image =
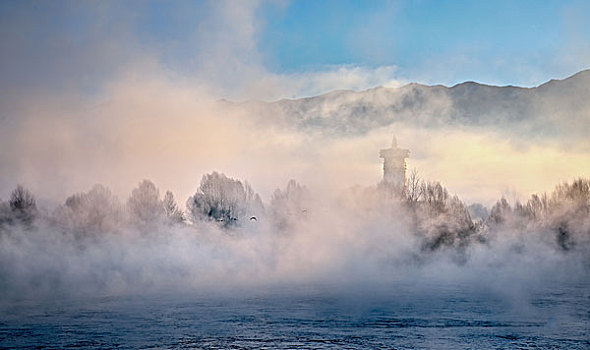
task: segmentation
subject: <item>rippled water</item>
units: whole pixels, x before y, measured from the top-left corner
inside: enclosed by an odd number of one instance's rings
[[[373,287],[309,286],[239,289],[194,293],[156,293],[137,295],[56,299],[39,301],[23,300],[2,303],[0,328],[0,347],[101,348],[130,348],[261,349],[291,348],[306,349],[372,349],[385,348],[408,349],[464,349],[533,348],[590,349],[590,283],[579,282],[532,288],[525,293],[507,294],[467,284],[396,285]]]

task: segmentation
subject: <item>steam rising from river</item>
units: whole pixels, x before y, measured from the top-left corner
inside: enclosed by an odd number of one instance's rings
[[[506,292],[524,285],[550,283],[556,278],[587,279],[590,260],[587,217],[577,221],[577,227],[568,226],[571,234],[564,243],[555,232],[541,228],[527,228],[509,221],[517,217],[506,216],[503,224],[487,230],[473,230],[464,240],[451,228],[458,219],[452,210],[446,214],[433,216],[413,216],[420,222],[414,222],[405,202],[382,195],[383,188],[355,188],[335,197],[317,196],[316,192],[297,197],[296,204],[281,206],[276,198],[256,219],[249,219],[249,212],[236,223],[228,226],[215,220],[198,221],[195,217],[192,224],[171,223],[164,220],[140,223],[134,218],[128,202],[111,222],[101,221],[101,229],[86,223],[73,226],[60,213],[65,207],[60,207],[50,214],[41,212],[32,224],[20,218],[4,224],[0,237],[0,264],[1,294],[3,298],[40,296],[133,293],[154,290],[194,291],[225,288],[316,283],[333,284],[343,288],[353,288],[399,282],[420,284],[430,281],[465,281],[488,288],[497,288]],[[454,240],[436,246],[428,243],[448,233],[439,229],[448,226]]]
[[[279,113],[273,121],[245,109],[215,101],[200,89],[158,77],[131,75],[109,84],[100,97],[91,99],[65,95],[31,99],[17,108],[19,118],[5,119],[0,134],[4,146],[0,152],[4,172],[0,185],[4,199],[19,182],[27,186],[37,198],[40,214],[32,227],[14,225],[0,233],[0,266],[1,294],[6,296],[109,292],[120,292],[150,288],[196,288],[239,284],[252,285],[323,281],[359,283],[404,279],[471,278],[477,281],[504,279],[534,279],[554,275],[588,276],[587,219],[579,228],[585,243],[570,251],[559,250],[553,230],[503,227],[479,242],[474,234],[465,245],[425,250],[425,236],[445,222],[445,215],[418,217],[418,225],[399,200],[384,200],[375,187],[382,175],[378,149],[387,147],[394,131],[401,145],[411,149],[410,168],[415,167],[426,179],[441,180],[464,200],[482,202],[489,208],[504,194],[510,201],[525,200],[530,193],[547,191],[560,182],[588,173],[589,155],[583,147],[566,151],[560,146],[545,142],[520,144],[504,140],[500,134],[480,129],[442,126],[428,129],[400,123],[354,136],[332,136],[294,129]],[[180,207],[198,189],[200,176],[214,170],[248,182],[264,201],[266,213],[255,221],[243,220],[238,227],[226,229],[214,222],[172,226],[162,225],[139,229],[123,221],[102,232],[85,235],[74,234],[54,220],[55,212],[71,194],[87,191],[96,183],[104,183],[124,204],[137,180],[149,177],[162,191],[172,190]],[[269,204],[272,192],[294,178],[309,188],[310,196],[300,207],[307,214],[293,218],[287,228],[277,229],[274,217],[293,215]]]

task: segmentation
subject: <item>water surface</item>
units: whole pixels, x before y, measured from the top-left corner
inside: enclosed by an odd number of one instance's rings
[[[266,349],[287,348],[310,349],[375,349],[384,348],[407,349],[483,349],[517,348],[590,349],[590,283],[580,281],[532,288],[524,294],[500,293],[484,286],[474,286],[466,283],[400,284],[373,286],[304,285],[260,288],[227,288],[209,291],[142,293],[131,295],[56,298],[40,300],[23,300],[3,302],[0,326],[0,347],[5,348],[100,348],[141,349],[162,348],[213,349]]]

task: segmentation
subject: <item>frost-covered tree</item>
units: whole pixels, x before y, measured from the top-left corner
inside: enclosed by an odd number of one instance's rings
[[[530,219],[535,220],[542,220],[546,217],[548,209],[548,200],[546,194],[541,195],[533,194],[529,200],[526,204],[525,209],[526,214]]]
[[[57,216],[58,221],[78,235],[84,235],[108,232],[115,230],[119,225],[121,221],[121,206],[117,197],[113,195],[109,189],[101,185],[96,184],[89,192],[85,193],[75,194],[67,198],[64,205],[58,209]]]
[[[526,203],[517,202],[513,209],[503,197],[493,208],[486,222],[488,231],[512,230],[524,234],[535,232],[546,232],[553,235],[556,247],[564,251],[568,251],[580,246],[582,250],[590,248],[590,179],[578,179],[571,183],[564,183],[557,186],[550,196],[545,194],[539,195],[533,194]]]
[[[448,197],[447,195],[441,195],[447,190],[441,191],[435,187],[434,200],[422,202],[418,210],[418,224],[419,231],[426,235],[424,237],[423,247],[430,250],[434,250],[446,246],[463,247],[467,245],[475,231],[475,227],[466,206],[457,196]]]
[[[132,193],[127,203],[127,207],[131,222],[138,225],[150,225],[161,221],[165,214],[165,209],[163,203],[160,199],[159,191],[153,182],[148,180],[144,180],[139,183],[138,187],[132,190]]]
[[[490,214],[488,218],[488,224],[492,225],[499,225],[504,223],[512,217],[512,208],[508,202],[505,198],[501,198],[492,208]]]
[[[262,202],[258,194],[253,191],[249,184],[227,177],[223,174],[215,172],[203,176],[200,186],[195,195],[189,198],[187,202],[187,209],[193,221],[205,220],[214,220],[226,226],[238,224],[241,221],[247,220],[253,216],[259,215],[263,210]]]
[[[271,218],[273,222],[278,230],[283,230],[300,220],[304,219],[306,217],[311,198],[310,194],[306,187],[300,185],[294,180],[290,180],[284,190],[278,189],[275,190],[272,196],[269,209]]]
[[[184,221],[184,216],[182,212],[179,208],[173,195],[172,191],[167,191],[162,201],[165,215],[169,223],[180,223]]]
[[[570,250],[577,246],[581,246],[587,249],[590,248],[590,179],[576,179],[572,184],[566,183],[557,186],[553,192],[548,205],[546,226],[554,232],[557,244],[563,250]]]
[[[414,231],[422,240],[422,248],[426,250],[435,250],[445,247],[453,247],[458,248],[466,246],[475,232],[475,227],[468,210],[464,203],[456,196],[450,196],[447,189],[438,182],[426,182],[420,180],[415,172],[412,173],[406,200],[406,209],[410,215]]]
[[[478,221],[482,221],[486,218],[487,218],[489,214],[488,210],[485,206],[480,203],[471,203],[467,208],[468,211],[472,219],[477,219]]]
[[[438,182],[428,182],[422,184],[421,187],[422,187],[421,191],[423,199],[423,207],[427,209],[430,213],[430,215],[437,215],[445,212],[447,203],[449,196],[447,189]]]

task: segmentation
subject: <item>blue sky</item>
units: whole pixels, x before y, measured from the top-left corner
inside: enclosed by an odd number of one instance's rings
[[[260,40],[261,49],[268,56],[269,67],[278,71],[285,70],[320,69],[324,66],[349,64],[370,66],[395,65],[406,79],[451,84],[466,80],[477,80],[491,83],[533,85],[550,77],[560,77],[588,67],[590,63],[590,2],[546,1],[352,1],[294,1],[284,9],[268,8],[262,14],[266,24]]]
[[[451,85],[468,80],[492,84],[534,86],[553,78],[563,78],[590,66],[590,1],[296,1],[161,1],[91,2],[66,1],[48,2],[7,0],[0,3],[0,72],[3,76],[2,90],[71,88],[89,92],[97,90],[106,82],[149,61],[167,74],[208,86],[217,95],[233,98],[270,98],[303,96],[340,88],[363,89],[378,85],[415,81],[423,83]]]

